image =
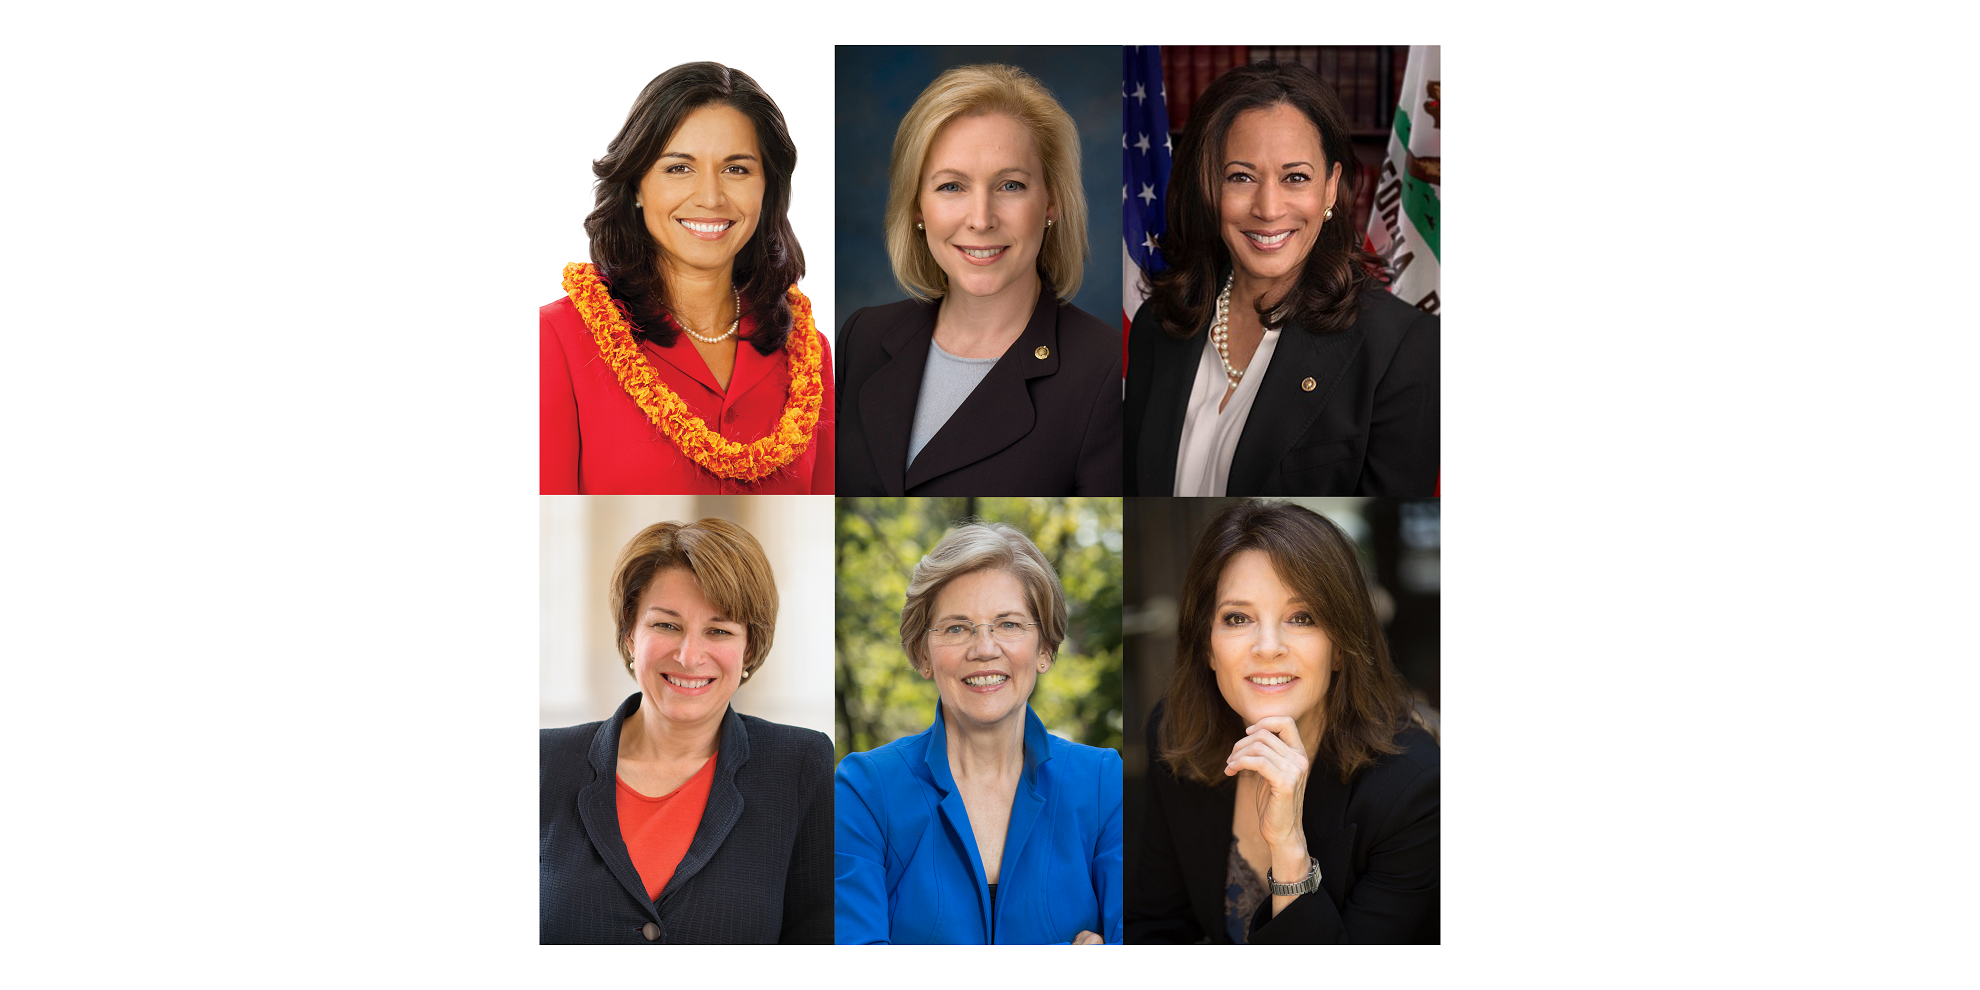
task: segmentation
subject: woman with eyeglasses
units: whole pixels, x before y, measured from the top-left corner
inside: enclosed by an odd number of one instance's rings
[[[940,702],[930,729],[840,761],[835,784],[835,938],[838,943],[991,944],[1119,944],[1122,940],[1122,763],[1117,753],[1049,736],[1028,702],[1038,678],[1050,669],[1068,625],[1064,592],[1051,564],[1029,538],[1006,524],[965,523],[954,528],[915,566],[899,625],[903,649],[919,673],[935,682]]]

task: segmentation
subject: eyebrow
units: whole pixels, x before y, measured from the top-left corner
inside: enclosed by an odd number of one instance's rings
[[[697,160],[694,156],[685,152],[675,151],[667,151],[660,155],[660,159],[676,158],[692,162]],[[725,162],[744,161],[758,162],[757,156],[746,153],[731,154],[722,160]]]
[[[671,616],[684,618],[683,613],[658,605],[650,605],[646,611],[658,611]],[[710,617],[710,621],[734,624],[743,624],[731,619],[718,614]]]
[[[1024,617],[1027,613],[1021,611],[1008,610],[996,614],[993,619],[1000,619],[1010,616]],[[955,619],[968,620],[969,616],[964,615],[957,613],[952,613],[935,620],[939,622]]]
[[[944,175],[951,175],[966,179],[971,177],[967,173],[951,168],[943,168],[930,174],[931,179]],[[1021,174],[1028,177],[1032,175],[1031,171],[1023,167],[1013,166],[998,170],[991,175],[1003,175],[1009,173]]]
[[[1215,607],[1220,609],[1227,606],[1250,607],[1254,605],[1250,600],[1226,599],[1217,603]],[[1287,605],[1310,605],[1302,596],[1294,595],[1287,598]]]
[[[1289,169],[1297,167],[1305,167],[1309,168],[1313,167],[1310,163],[1303,160],[1283,164],[1280,169]],[[1225,167],[1235,165],[1256,170],[1257,166],[1249,162],[1233,160],[1225,163]]]

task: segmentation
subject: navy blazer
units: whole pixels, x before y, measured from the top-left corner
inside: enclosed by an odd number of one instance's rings
[[[835,775],[837,934],[838,943],[997,944],[1067,943],[1082,930],[1096,932],[1112,945],[1122,941],[1122,762],[1115,750],[1079,745],[1050,735],[1027,705],[1023,777],[1014,797],[993,913],[986,875],[963,800],[948,764],[944,723],[940,706],[929,730],[842,760]]]
[[[1440,419],[1439,318],[1397,299],[1379,284],[1364,289],[1357,321],[1347,330],[1322,335],[1290,323],[1283,330],[1233,454],[1225,494],[1232,496],[1315,495],[1431,496],[1438,492]],[[1161,306],[1151,301],[1136,312],[1129,338],[1125,447],[1126,495],[1172,495],[1188,401],[1208,332],[1177,341],[1160,326]]]
[[[998,495],[1041,496],[1122,494],[1122,397],[1120,340],[1109,325],[1069,304],[1058,303],[1049,284],[1044,287],[1027,327],[908,466],[907,451],[939,305],[911,300],[857,310],[844,322],[833,349],[838,358],[837,493],[841,495]]]
[[[1309,775],[1301,819],[1310,853],[1320,864],[1321,890],[1298,897],[1275,917],[1269,895],[1250,920],[1249,943],[1435,944],[1440,940],[1439,831],[1440,750],[1435,739],[1414,726],[1396,737],[1404,752],[1382,757],[1343,784],[1337,773],[1317,764]],[[1131,944],[1229,942],[1225,920],[1226,878],[1236,794],[1234,779],[1209,787],[1177,778],[1160,758],[1149,759],[1145,823],[1138,867],[1128,891],[1127,939]],[[1159,706],[1148,722],[1149,753],[1158,753]]]
[[[822,733],[726,711],[720,729],[716,767],[706,808],[688,850],[657,900],[651,899],[627,852],[616,815],[616,768],[621,724],[640,707],[641,695],[635,692],[608,720],[540,731],[539,921],[541,943],[831,943],[833,930],[830,870],[832,799],[828,786],[834,746]]]

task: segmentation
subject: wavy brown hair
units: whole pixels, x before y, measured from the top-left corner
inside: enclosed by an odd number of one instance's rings
[[[660,251],[635,204],[638,186],[687,116],[697,109],[717,105],[731,106],[752,120],[762,159],[766,186],[758,228],[736,256],[733,275],[745,313],[751,314],[756,327],[746,339],[765,356],[784,344],[793,322],[785,292],[805,274],[803,254],[787,215],[797,154],[780,109],[748,74],[714,62],[693,62],[671,68],[646,85],[604,156],[594,162],[596,207],[585,221],[592,260],[640,338],[670,347],[681,333],[671,319],[666,286],[659,270]]]
[[[1218,581],[1232,558],[1252,549],[1267,553],[1280,580],[1306,602],[1331,642],[1335,665],[1323,701],[1325,720],[1313,765],[1333,767],[1344,781],[1382,755],[1402,752],[1395,737],[1413,721],[1407,685],[1391,661],[1353,543],[1336,525],[1299,505],[1248,500],[1233,505],[1216,517],[1196,544],[1181,587],[1175,669],[1167,691],[1159,741],[1162,758],[1176,775],[1211,787],[1223,783],[1225,762],[1246,726],[1224,698],[1209,662]]]
[[[1219,190],[1224,142],[1236,118],[1246,111],[1288,104],[1303,113],[1319,131],[1326,175],[1340,168],[1336,206],[1353,203],[1355,157],[1344,110],[1335,92],[1311,69],[1299,64],[1266,62],[1235,67],[1211,83],[1193,107],[1176,152],[1166,199],[1167,230],[1157,242],[1167,270],[1145,274],[1166,332],[1179,340],[1203,331],[1232,260],[1220,231]],[[1281,299],[1248,300],[1267,329],[1277,329],[1290,322],[1321,334],[1351,327],[1359,313],[1361,290],[1372,281],[1387,281],[1388,273],[1379,258],[1363,250],[1349,210],[1337,209],[1334,219],[1324,222],[1293,290]]]

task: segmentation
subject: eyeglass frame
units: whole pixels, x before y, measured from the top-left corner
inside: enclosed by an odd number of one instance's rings
[[[997,637],[994,627],[998,622],[1013,621],[1006,619],[999,619],[991,622],[975,623],[969,624],[971,628],[969,637],[951,645],[956,646],[965,645],[977,639],[976,629],[985,626],[992,626],[991,639],[996,642],[1008,642]],[[941,631],[938,626],[925,629],[925,633],[929,635],[932,643],[933,635]],[[1039,621],[1028,621],[1020,624],[1027,627],[1041,626]],[[948,624],[956,624],[952,622]]]

